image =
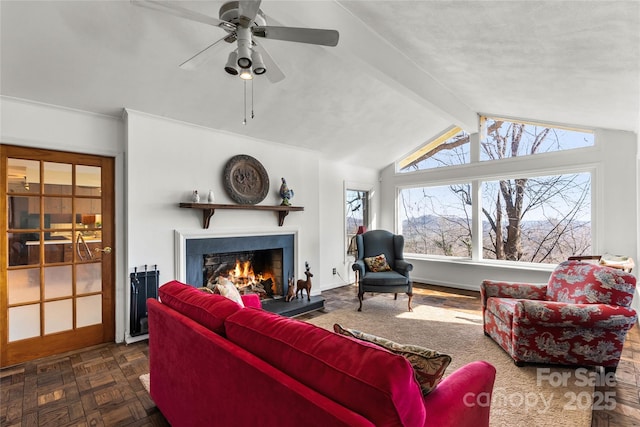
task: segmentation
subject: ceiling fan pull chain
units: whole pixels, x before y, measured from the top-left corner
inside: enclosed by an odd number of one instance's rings
[[[246,109],[247,111],[246,102],[246,96],[247,98],[246,89],[246,80],[243,81],[244,91],[244,103],[243,112],[244,116],[243,121],[243,125],[246,125],[247,120],[246,119]]]
[[[251,83],[251,117],[253,120],[254,116],[254,81],[252,78]]]

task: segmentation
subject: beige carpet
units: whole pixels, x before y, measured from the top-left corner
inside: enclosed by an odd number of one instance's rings
[[[453,360],[447,371],[447,375],[467,363],[476,360],[486,360],[496,367],[497,373],[491,410],[491,427],[537,426],[589,427],[591,423],[591,403],[593,387],[580,385],[585,382],[582,377],[576,375],[575,369],[558,367],[516,367],[510,357],[492,340],[483,334],[481,315],[429,306],[415,306],[413,313],[406,310],[406,296],[393,300],[393,294],[380,294],[365,298],[362,312],[357,312],[355,302],[353,309],[344,309],[333,311],[307,321],[332,331],[333,323],[340,323],[343,327],[356,329],[394,340],[400,343],[421,345],[451,355]],[[554,377],[565,374],[567,386],[553,385],[545,379],[538,381],[538,368],[549,369],[548,373]]]

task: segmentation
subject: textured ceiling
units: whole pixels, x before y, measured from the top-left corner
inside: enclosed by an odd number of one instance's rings
[[[220,50],[210,61],[193,71],[181,70],[177,65],[225,34],[221,29],[132,5],[129,1],[0,1],[0,94],[78,109],[119,116],[123,107],[273,142],[317,150],[330,158],[382,168],[453,124],[473,130],[478,112],[575,125],[637,131],[640,114],[640,1],[275,1],[265,0],[260,8],[281,25],[338,29],[341,42],[334,48],[267,40],[261,42],[287,76],[274,85],[263,77],[254,81],[254,117],[243,126],[244,104],[242,80],[227,75],[222,69],[231,45]],[[222,1],[183,1],[179,5],[217,18]]]

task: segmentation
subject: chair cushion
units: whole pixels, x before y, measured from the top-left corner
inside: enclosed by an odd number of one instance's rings
[[[207,293],[201,291],[189,285],[176,281],[172,281],[165,284],[159,288],[159,296],[162,303],[208,328],[212,331],[222,335],[225,335],[224,323],[225,319],[230,315],[242,309],[240,305],[220,295]]]
[[[408,278],[395,271],[386,271],[384,272],[367,272],[361,279],[362,283],[368,285],[392,286],[399,285],[406,285],[410,282]]]
[[[414,378],[414,372],[409,362],[403,357],[392,353],[375,345],[348,338],[307,323],[259,310],[239,310],[225,320],[225,329],[229,340],[249,351],[300,382],[372,421],[376,425],[388,425],[423,426],[425,418],[425,410],[420,389]]]
[[[416,380],[420,386],[423,395],[425,396],[431,392],[435,388],[442,378],[446,369],[451,361],[451,356],[433,350],[418,346],[401,344],[395,342],[387,339],[353,329],[347,329],[338,324],[334,324],[333,328],[336,333],[357,339],[376,344],[394,353],[407,358],[413,367]]]
[[[558,265],[550,277],[547,289],[547,300],[578,304],[591,304],[596,303],[616,305],[629,307],[632,301],[635,290],[636,280],[634,276],[621,270],[578,261],[567,261]]]

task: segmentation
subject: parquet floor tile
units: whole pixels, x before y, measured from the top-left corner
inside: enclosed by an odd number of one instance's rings
[[[141,374],[148,372],[148,343],[145,341],[128,345],[112,343],[41,359],[0,370],[0,423],[3,427],[60,426],[66,427],[135,426],[165,427],[169,425],[157,408],[138,379]],[[636,327],[630,331],[624,349],[623,356],[617,372],[615,385],[601,385],[596,388],[596,392],[612,392],[615,397],[615,408],[608,410],[594,410],[592,427],[640,427],[640,330]],[[414,303],[451,308],[476,314],[481,310],[478,292],[415,284],[414,289]],[[298,318],[302,320],[319,316],[327,312],[343,308],[357,308],[357,290],[353,284],[321,293],[326,299],[324,310],[305,314]]]

